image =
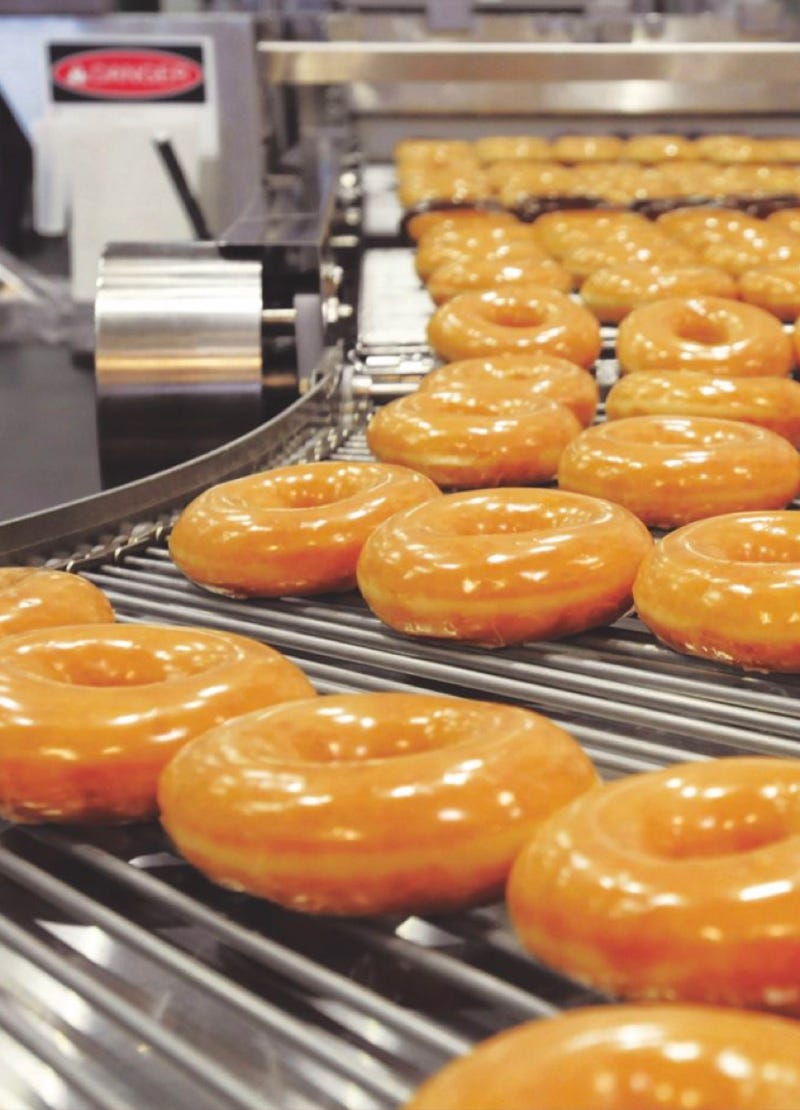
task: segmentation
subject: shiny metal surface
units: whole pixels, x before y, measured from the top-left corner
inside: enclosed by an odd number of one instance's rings
[[[135,463],[137,451],[147,455],[150,471],[161,469],[225,443],[255,426],[260,421],[262,373],[261,328],[261,262],[222,258],[215,244],[115,244],[108,247],[100,263],[95,313],[98,420],[102,469],[117,483]]]
[[[450,41],[397,43],[376,41],[360,43],[259,42],[258,49],[261,72],[268,83],[306,87],[340,83],[349,86],[352,108],[365,115],[415,112],[423,116],[466,112],[475,117],[488,113],[534,116],[538,113],[559,117],[575,114],[638,117],[652,113],[679,113],[690,117],[709,112],[728,115],[734,103],[737,114],[766,113],[784,115],[800,107],[800,90],[788,79],[800,52],[800,44],[779,42],[635,42],[626,44]]]

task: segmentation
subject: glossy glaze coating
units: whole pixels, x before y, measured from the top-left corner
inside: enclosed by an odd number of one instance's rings
[[[601,348],[599,323],[585,307],[574,302],[565,294],[538,286],[519,285],[478,293],[461,293],[436,310],[428,324],[428,338],[431,345],[440,356],[449,361],[506,354],[525,354],[534,351],[545,351],[589,368],[595,363]]]
[[[654,232],[645,235],[618,240],[610,239],[577,245],[564,254],[561,259],[563,266],[583,281],[597,270],[635,262],[662,267],[677,267],[696,266],[700,260],[693,251]]]
[[[462,292],[481,291],[510,284],[532,284],[555,289],[566,294],[573,289],[574,280],[571,272],[552,260],[534,258],[524,255],[520,258],[457,258],[436,267],[427,278],[426,287],[435,304],[441,304]]]
[[[551,142],[551,156],[565,162],[602,161],[614,160],[622,155],[625,145],[623,140],[614,135],[574,134],[566,134],[555,137]]]
[[[411,165],[438,165],[445,168],[453,162],[475,160],[474,146],[469,140],[462,140],[418,137],[400,140],[395,146],[393,153],[395,163],[400,167]]]
[[[511,207],[523,204],[530,198],[571,197],[577,195],[579,182],[575,169],[556,162],[540,162],[512,163],[506,162],[495,164],[487,168],[487,174],[500,201],[505,205]]]
[[[668,133],[646,133],[630,137],[626,142],[623,153],[625,158],[646,163],[658,163],[663,161],[684,160],[692,160],[695,156],[694,145],[692,141],[678,134]]]
[[[29,630],[69,624],[114,622],[115,616],[111,604],[103,592],[89,581],[71,573],[41,568],[15,567],[0,567],[0,638]]]
[[[485,221],[479,225],[471,222],[466,225],[436,227],[424,233],[418,241],[415,256],[415,264],[418,275],[425,280],[440,266],[453,261],[476,262],[493,261],[526,261],[530,263],[548,261],[549,257],[542,247],[537,243],[532,225],[518,221],[514,223],[489,223]]]
[[[233,717],[276,702],[313,696],[314,689],[299,669],[273,649],[242,637],[198,629],[148,625],[85,625],[35,631],[8,638],[0,644],[0,811],[5,818],[21,822],[106,822],[150,819],[155,812],[156,779],[165,763],[188,740]]]
[[[688,298],[670,298],[636,308],[620,323],[617,340],[617,355],[622,372],[686,369],[699,370],[725,376],[787,375],[795,362],[792,345],[777,319],[756,306],[722,298],[704,296]]]
[[[355,586],[355,565],[365,538],[377,524],[396,511],[440,495],[438,488],[423,475],[401,468],[370,462],[321,462],[284,467],[220,484],[203,493],[190,504],[176,523],[169,541],[172,558],[186,576],[209,589],[237,596],[274,596],[346,590]]]
[[[483,226],[516,225],[518,221],[511,213],[471,207],[464,207],[449,207],[416,213],[408,218],[405,224],[405,230],[410,239],[416,242],[427,232],[437,228],[451,228]]]
[[[510,392],[503,394],[496,385],[475,386],[460,391],[427,389],[393,400],[376,411],[367,429],[367,442],[376,459],[413,468],[443,487],[477,488],[504,485],[521,485],[553,479],[564,447],[582,430],[579,422],[570,409],[551,400]]]
[[[513,488],[447,495],[434,506],[423,506],[397,515],[374,532],[358,559],[358,585],[370,608],[389,626],[408,635],[460,639],[495,648],[521,641],[561,637],[613,621],[630,606],[632,582],[639,564],[653,542],[647,529],[623,508],[600,500],[554,490]]]
[[[401,204],[405,209],[431,200],[446,200],[458,203],[477,203],[489,197],[491,190],[486,173],[471,159],[457,164],[452,162],[445,166],[423,166],[398,169],[397,193]]]
[[[751,669],[790,672],[800,671],[800,641],[797,634],[797,615],[800,610],[800,513],[789,511],[724,515],[690,525],[662,539],[643,562],[633,591],[641,618],[660,639],[679,651]]]
[[[574,978],[613,995],[637,999],[707,1002],[800,1014],[800,761],[753,757],[733,757],[680,765],[615,781],[547,821],[521,852],[510,875],[507,897],[512,922],[522,944],[539,959]]]
[[[406,1105],[405,1110],[572,1110],[793,1110],[800,1105],[800,1025],[784,1018],[704,1006],[627,1005],[584,1008],[522,1025],[491,1038],[429,1080]]]
[[[474,149],[477,156],[482,162],[491,163],[503,160],[549,160],[552,156],[549,139],[539,136],[528,136],[522,135],[500,136],[487,136],[477,139],[474,143]]]
[[[800,238],[771,229],[764,225],[764,230],[757,235],[746,235],[731,241],[712,243],[703,250],[702,257],[710,265],[716,266],[738,276],[751,269],[764,266],[800,264]]]
[[[793,323],[800,315],[800,262],[759,267],[759,268],[741,273],[739,280],[740,295],[743,300],[764,309],[784,321]]]
[[[763,376],[747,378],[718,377],[697,371],[678,370],[672,371],[628,374],[617,381],[608,393],[606,400],[606,418],[610,420],[647,415],[692,415],[742,421],[764,427],[785,437],[796,446],[800,445],[800,383],[789,378]]]
[[[694,141],[695,152],[698,157],[720,163],[757,162],[764,159],[763,141],[757,137],[743,133],[720,133],[701,136]]]
[[[740,238],[742,234],[758,234],[764,230],[764,223],[756,217],[729,208],[698,205],[674,209],[657,217],[656,226],[671,237],[698,251],[716,242],[728,241],[733,237]]]
[[[669,528],[717,514],[754,509],[784,508],[800,490],[800,456],[788,441],[767,429],[735,421],[696,416],[653,416],[628,417],[587,428],[564,449],[557,473],[560,488],[607,499],[626,507],[651,527]]]
[[[566,732],[545,718],[520,708],[430,695],[381,693],[330,696],[250,715],[210,733],[182,751],[163,774],[158,792],[163,824],[184,857],[216,881],[310,913],[354,914],[413,913],[452,909],[493,898],[502,888],[516,851],[542,819],[598,782],[589,758]]]
[[[598,386],[593,376],[576,364],[543,352],[535,352],[529,355],[508,355],[485,359],[464,360],[439,367],[428,373],[419,384],[420,392],[432,389],[439,393],[450,391],[460,392],[493,384],[501,395],[531,396],[555,401],[570,408],[583,426],[590,424],[595,416],[599,395]]]
[[[708,295],[735,299],[738,293],[737,285],[733,278],[722,270],[710,266],[692,265],[665,267],[657,258],[652,262],[630,261],[594,270],[581,285],[580,293],[582,301],[603,323],[617,324],[637,306],[666,298],[703,296]]]
[[[604,209],[573,209],[546,213],[540,216],[533,224],[537,240],[553,257],[561,258],[575,247],[594,242],[635,238],[652,234],[652,224],[644,217],[633,212]]]

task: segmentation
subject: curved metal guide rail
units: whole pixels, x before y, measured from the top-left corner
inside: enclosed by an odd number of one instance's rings
[[[215,1107],[387,1109],[398,1105],[428,1073],[484,1036],[517,1022],[599,999],[539,965],[519,949],[499,905],[447,917],[353,921],[307,918],[211,885],[176,857],[157,825],[91,830],[6,827],[0,834],[0,953],[3,963],[0,1047],[6,1067],[0,1085],[3,1107]],[[168,621],[230,630],[269,642],[301,665],[321,693],[351,690],[425,690],[511,702],[546,713],[570,729],[608,778],[688,759],[747,752],[795,756],[800,735],[800,678],[746,674],[679,656],[658,644],[635,617],[569,640],[490,651],[407,639],[384,628],[356,595],[244,602],[209,595],[186,581],[170,561],[163,539],[172,515],[197,488],[250,469],[309,457],[367,458],[363,428],[371,406],[427,365],[424,345],[412,343],[400,350],[368,345],[343,366],[333,365],[307,396],[276,420],[225,450],[101,498],[0,527],[0,548],[18,558],[76,565],[107,591],[122,621]]]

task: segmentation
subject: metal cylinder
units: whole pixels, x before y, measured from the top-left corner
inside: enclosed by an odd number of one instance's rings
[[[261,418],[262,352],[261,332],[262,282],[260,261],[223,259],[214,243],[132,244],[109,244],[100,262],[95,310],[95,358],[101,471],[105,485],[113,485],[171,466],[220,445],[253,428]]]

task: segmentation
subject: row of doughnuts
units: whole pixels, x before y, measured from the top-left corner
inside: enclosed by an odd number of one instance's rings
[[[634,306],[669,296],[717,296],[743,299],[791,323],[800,315],[800,242],[796,209],[786,210],[764,219],[707,205],[666,212],[654,222],[634,213],[588,209],[576,209],[542,214],[534,223],[521,222],[510,214],[471,209],[425,213],[408,224],[416,241],[415,266],[435,303],[440,304],[459,294],[526,282],[566,292],[578,287],[581,299],[603,323],[618,323]]]
[[[750,759],[678,767],[600,788],[590,762],[564,730],[523,709],[421,695],[304,697],[297,687],[287,696],[301,699],[251,712],[186,741],[159,776],[159,805],[165,826],[184,855],[215,880],[311,912],[369,913],[451,908],[492,896],[507,881],[511,918],[525,947],[553,967],[624,997],[654,996],[796,1011],[798,985],[792,945],[796,924],[784,859],[793,850],[790,826],[774,825],[800,778],[796,763]],[[671,1082],[682,1101],[697,1081],[675,1071],[675,1045],[690,1038],[708,1102],[693,1105],[787,1106],[800,1081],[794,1063],[799,1035],[790,1021],[701,1006],[609,1008],[572,1014],[574,1032],[604,1047],[597,1061],[621,1083],[631,1070],[613,1045],[627,1031],[629,1054],[633,1020],[650,1026],[645,1056],[636,1060],[638,1106],[643,1082]],[[480,1105],[526,1107],[535,1088],[544,1107],[562,1107],[546,1079],[553,1056],[537,1052],[535,1066],[525,1051],[554,1036],[556,1060],[570,1059],[559,1024],[546,1022],[503,1035],[425,1085],[410,1105],[451,1110],[474,1104],[468,1084],[488,1066],[495,1094],[482,1087]],[[84,637],[95,649],[77,679],[71,668],[75,628],[58,632],[56,649],[31,632],[9,638],[7,654],[34,679],[102,688],[118,699],[121,686],[145,687],[151,705],[156,683],[175,681],[181,652],[148,651],[146,641],[103,630]],[[700,921],[720,921],[709,884],[687,860],[696,857],[727,883],[742,922],[727,919],[722,938],[702,929],[699,942],[679,919],[688,902]],[[627,806],[638,816],[637,841],[616,840],[623,862],[612,872],[596,835],[582,837],[582,824],[602,821],[603,812]],[[668,890],[677,903],[673,924],[660,917],[655,948],[619,943],[607,922],[621,919],[613,900],[624,897],[626,935],[641,936],[641,920]],[[212,635],[210,645],[175,629],[194,676],[218,684],[228,639]],[[735,882],[737,863],[755,851],[766,857],[754,880],[771,883],[775,894],[745,900]],[[634,856],[637,876],[646,865],[669,878],[643,888],[638,909],[630,897]],[[606,904],[599,915],[587,912],[596,896],[584,853],[590,848]],[[747,1083],[718,1062],[722,1044],[749,1067]],[[581,1106],[598,1106],[596,1083],[583,1080]],[[491,1061],[500,1048],[510,1054],[499,1080]],[[683,795],[699,799],[686,822]],[[461,817],[457,829],[449,817],[457,800]],[[572,845],[583,861],[577,869],[569,856]],[[183,694],[197,703],[197,683]],[[762,803],[755,823],[753,797]],[[573,929],[564,939],[564,919]]]
[[[399,200],[405,209],[434,201],[468,202],[495,199],[508,208],[524,207],[529,199],[585,197],[623,205],[664,200],[682,196],[730,197],[735,196],[765,197],[797,194],[800,189],[800,141],[792,139],[770,141],[730,136],[710,136],[692,142],[668,135],[638,136],[626,143],[613,136],[568,135],[551,141],[534,137],[493,137],[473,143],[459,140],[421,140],[400,142],[394,151]]]

